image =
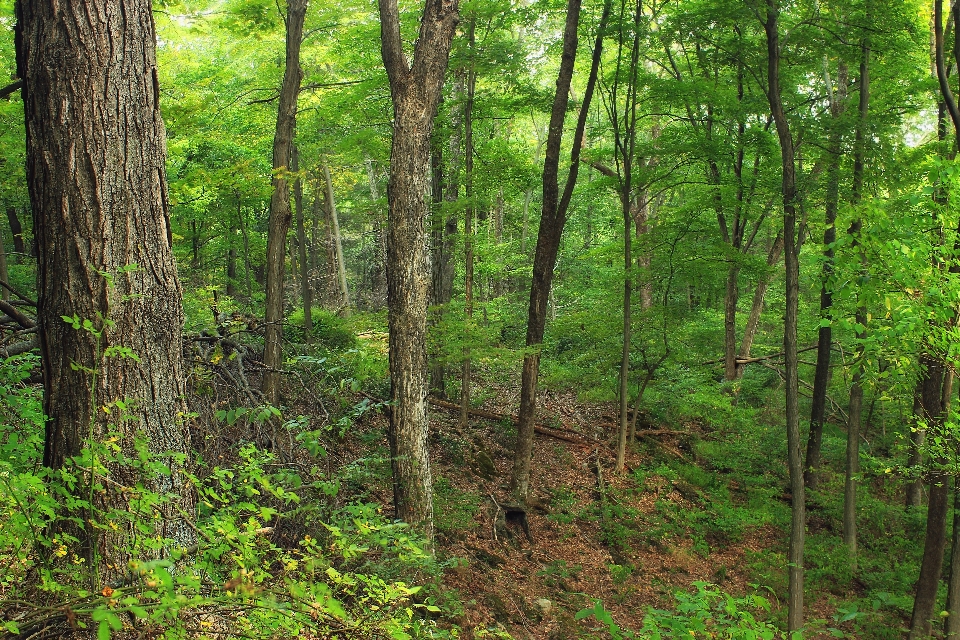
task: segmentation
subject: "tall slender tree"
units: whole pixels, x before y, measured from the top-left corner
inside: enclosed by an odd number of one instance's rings
[[[286,238],[292,222],[288,173],[291,165],[298,99],[303,74],[300,64],[300,52],[308,0],[287,0],[285,20],[286,30],[285,70],[280,92],[277,121],[273,149],[273,190],[270,206],[266,269],[266,290],[264,344],[264,363],[266,367],[262,385],[267,401],[275,405],[280,405],[280,376],[282,361],[281,345],[283,314],[283,291]]]
[[[799,294],[799,241],[797,231],[797,196],[795,146],[782,99],[780,73],[779,0],[767,0],[765,13],[762,17],[767,41],[767,95],[781,148],[783,228],[785,263],[786,306],[784,320],[784,341],[786,428],[792,506],[791,528],[788,558],[788,632],[793,633],[803,627],[803,556],[805,539],[805,504],[799,421],[799,387],[797,342]]]
[[[530,466],[533,447],[534,423],[540,357],[539,350],[544,338],[547,308],[560,242],[579,168],[580,153],[589,109],[598,76],[604,33],[611,6],[611,0],[605,0],[594,48],[591,67],[572,143],[570,168],[563,192],[559,190],[558,178],[563,128],[578,45],[578,31],[581,0],[568,0],[562,53],[548,133],[543,172],[543,193],[542,212],[533,268],[533,280],[531,285],[526,338],[527,351],[523,361],[517,441],[515,446],[511,490],[519,499],[526,501],[530,490]]]

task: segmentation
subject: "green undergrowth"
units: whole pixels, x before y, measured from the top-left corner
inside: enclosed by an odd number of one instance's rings
[[[123,453],[131,449],[116,436],[86,444],[80,454],[55,471],[41,466],[43,423],[38,391],[22,383],[36,362],[34,356],[22,356],[0,364],[0,627],[8,634],[30,634],[56,624],[93,631],[101,639],[133,632],[154,637],[180,638],[211,634],[215,637],[279,637],[312,636],[414,638],[452,637],[451,625],[442,622],[440,605],[454,603],[438,583],[443,564],[436,561],[404,524],[386,518],[380,506],[349,492],[350,475],[330,475],[325,462],[333,428],[311,429],[308,420],[286,420],[284,427],[298,444],[295,463],[247,442],[238,442],[218,464],[199,461],[183,478],[197,495],[196,512],[177,515],[189,523],[196,543],[187,547],[163,534],[172,495],[140,485],[125,488],[125,508],[112,508],[86,497],[114,490],[104,475],[106,467],[145,477],[171,473],[168,456],[149,454],[144,443],[133,443],[136,458]],[[129,532],[108,559],[85,553],[80,541],[94,532]],[[229,420],[282,420],[275,411],[237,410],[219,413],[225,429]],[[123,578],[103,581],[97,578],[114,558],[124,558]],[[353,476],[361,479],[373,463],[367,459],[353,463]]]

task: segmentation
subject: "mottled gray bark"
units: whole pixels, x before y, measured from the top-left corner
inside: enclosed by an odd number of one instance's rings
[[[391,379],[391,407],[388,433],[394,480],[394,499],[397,517],[409,523],[432,544],[433,536],[432,483],[428,448],[426,318],[431,272],[427,236],[430,152],[430,141],[453,36],[459,17],[459,0],[425,0],[418,39],[415,44],[412,64],[407,60],[400,34],[399,13],[396,0],[379,0],[381,27],[381,53],[390,84],[394,113],[390,176],[388,191],[389,210],[387,250],[389,364]]]

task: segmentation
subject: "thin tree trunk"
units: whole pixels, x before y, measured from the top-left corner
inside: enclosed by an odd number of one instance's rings
[[[563,195],[559,194],[558,177],[563,127],[577,48],[577,31],[580,13],[580,0],[568,0],[566,22],[563,37],[563,49],[551,117],[543,173],[543,195],[542,214],[535,254],[528,315],[526,343],[528,349],[523,362],[518,430],[511,481],[511,491],[521,500],[526,501],[530,491],[530,467],[533,443],[537,382],[539,367],[539,349],[543,340],[547,308],[560,241],[579,166],[580,151],[586,122],[599,68],[603,35],[610,10],[611,0],[605,0],[593,56],[590,74],[581,107],[571,151],[571,164]]]
[[[750,310],[737,358],[745,359],[749,357],[756,334],[763,308],[766,291],[773,277],[775,267],[779,262],[783,249],[783,238],[781,230],[777,236],[768,253],[766,264],[769,273],[764,275],[757,281]],[[737,364],[736,379],[742,377],[744,366]]]
[[[307,247],[308,239],[306,232],[304,217],[303,192],[303,182],[299,172],[299,149],[294,145],[294,170],[298,172],[294,186],[294,196],[297,236],[297,241],[299,253],[301,296],[303,307],[303,320],[304,338],[307,343],[311,342],[312,332],[312,289],[310,283],[310,266]]]
[[[116,459],[100,458],[96,481],[79,466],[78,489],[85,485],[89,509],[62,514],[79,520],[69,526],[77,546],[70,550],[84,559],[92,593],[125,576],[134,550],[154,559],[194,544],[195,534],[181,514],[195,512],[195,494],[176,456],[190,460],[190,436],[182,417],[187,413],[182,348],[183,309],[172,245],[165,167],[165,130],[160,111],[153,17],[149,0],[101,0],[69,3],[17,2],[17,73],[22,79],[26,137],[26,178],[33,212],[38,261],[38,334],[43,365],[45,431],[43,465],[53,468],[66,467],[86,447],[95,447],[111,433],[118,433]],[[164,461],[170,470],[163,474],[123,462],[143,458],[134,443],[144,442],[152,462]],[[164,496],[164,502],[150,506],[133,498],[141,491]],[[102,410],[125,401],[125,419]],[[138,357],[110,354],[120,346]],[[81,327],[87,321],[93,322],[93,331]],[[146,539],[155,540],[156,546],[140,544]]]
[[[824,260],[821,273],[820,318],[829,320],[833,303],[832,278],[834,266],[834,244],[836,240],[836,218],[839,200],[842,125],[840,120],[845,110],[846,99],[847,69],[844,62],[839,63],[837,90],[834,92],[827,66],[828,62],[824,57],[824,75],[829,92],[832,119],[827,151],[829,159],[827,178],[823,248]],[[821,456],[823,428],[825,416],[827,389],[830,377],[832,327],[827,323],[820,326],[818,334],[818,345],[804,473],[807,490],[816,490]]]
[[[5,244],[3,241],[2,236],[0,236],[0,280],[7,283],[10,282],[8,271],[6,250],[5,249]],[[10,299],[10,293],[5,287],[0,292],[0,299],[7,301]]]
[[[22,226],[18,216],[16,208],[12,206],[7,206],[6,212],[12,235],[14,244],[14,251],[18,254],[17,257],[18,260],[27,253],[23,237]]]
[[[282,326],[284,311],[283,290],[286,237],[290,227],[292,216],[287,172],[291,164],[293,141],[296,122],[297,100],[303,73],[300,67],[300,52],[307,0],[287,0],[285,70],[279,100],[277,123],[273,148],[273,190],[269,214],[266,266],[266,288],[264,342],[264,370],[262,388],[267,401],[276,406],[280,406],[280,387]]]
[[[340,229],[329,164],[325,161],[323,165],[323,170],[326,187],[326,199],[330,224],[330,231],[333,241],[333,248],[336,264],[338,285],[340,292],[343,316],[350,316],[351,304],[347,281]]]
[[[228,231],[229,237],[229,245],[227,253],[226,266],[226,294],[231,297],[236,296],[237,260],[237,249],[235,245],[237,229],[231,221]]]
[[[252,270],[250,258],[250,246],[248,233],[245,218],[243,214],[239,191],[234,191],[237,198],[237,209],[239,225],[242,237],[245,274],[246,295],[248,300],[252,298]]]
[[[413,526],[433,546],[433,499],[428,447],[426,317],[431,274],[426,223],[428,215],[430,140],[459,11],[459,0],[426,0],[411,65],[406,56],[400,35],[399,12],[396,0],[379,0],[381,24],[381,52],[390,85],[394,111],[394,121],[388,194],[389,207],[387,276],[388,285],[389,365],[391,377],[391,405],[388,438],[390,442],[396,516]]]
[[[797,341],[797,324],[799,293],[799,243],[796,232],[797,222],[796,216],[797,196],[794,145],[783,104],[780,83],[780,44],[778,28],[779,0],[768,0],[764,25],[767,43],[768,79],[768,97],[780,144],[782,159],[783,234],[785,247],[786,303],[784,326],[784,355],[786,387],[786,422],[788,461],[792,499],[791,531],[788,555],[788,633],[800,631],[803,625],[803,560],[805,529],[805,503],[799,420],[799,387]]]
[[[465,294],[465,317],[466,333],[469,341],[472,329],[474,298],[474,230],[473,225],[475,212],[474,187],[474,163],[473,114],[476,78],[474,57],[476,16],[471,16],[467,34],[467,44],[471,58],[467,77],[466,96],[466,103],[464,111],[464,126],[465,142],[464,149],[465,191],[467,206],[464,215],[465,274],[464,278]],[[461,380],[460,417],[459,423],[462,428],[467,426],[470,403],[471,379],[471,358],[469,344],[464,351]]]
[[[651,270],[652,264],[648,238],[650,230],[650,220],[653,208],[648,191],[644,188],[637,197],[637,204],[634,214],[635,231],[636,237],[641,246],[638,253],[637,260],[640,301],[640,307],[642,311],[649,311],[653,306],[653,280]]]
[[[857,534],[857,478],[859,474],[859,445],[863,396],[862,381],[865,369],[863,342],[858,345],[855,361],[857,369],[854,374],[850,391],[846,456],[843,519],[843,539],[848,551],[852,571],[856,571],[858,547]],[[871,53],[869,36],[864,36],[861,46],[861,58],[859,70],[859,83],[858,122],[855,135],[851,205],[856,206],[861,202],[864,177],[866,149],[866,127],[868,123],[870,88],[869,66]],[[847,233],[853,238],[853,249],[860,249],[861,265],[866,268],[866,259],[860,246],[860,235],[863,221],[857,217]],[[866,334],[867,320],[866,310],[858,299],[856,323]],[[869,2],[867,8],[868,24],[871,13]]]
[[[925,440],[926,430],[919,419],[922,414],[921,401],[921,387],[922,381],[918,381],[915,392],[911,418],[914,424],[911,428],[907,468],[915,469],[922,464],[922,450]],[[905,492],[905,507],[909,508],[922,506],[923,482],[922,478],[918,477],[908,481]]]
[[[624,273],[622,325],[622,346],[619,376],[619,428],[615,471],[622,474],[625,463],[625,453],[629,424],[629,394],[630,360],[632,333],[632,292],[634,284],[632,273],[633,262],[632,247],[633,223],[636,205],[633,195],[633,173],[637,123],[637,111],[640,32],[639,27],[643,9],[641,2],[637,2],[634,11],[633,37],[627,87],[622,120],[617,117],[616,91],[619,82],[614,85],[611,104],[615,143],[617,150],[621,195],[620,193],[624,236],[624,250],[623,255]],[[621,56],[623,43],[621,41],[618,61]]]

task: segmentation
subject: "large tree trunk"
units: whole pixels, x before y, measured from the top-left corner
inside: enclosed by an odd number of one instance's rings
[[[571,150],[571,165],[563,193],[559,193],[558,180],[562,135],[578,41],[577,34],[580,12],[580,0],[568,0],[566,22],[563,37],[563,48],[549,127],[543,173],[543,193],[542,214],[534,260],[528,315],[526,340],[527,352],[523,361],[517,442],[515,446],[511,490],[519,499],[525,501],[530,491],[530,467],[533,444],[536,397],[540,357],[539,350],[544,334],[548,300],[550,296],[554,270],[567,211],[578,171],[581,146],[586,122],[599,68],[604,30],[610,11],[611,0],[605,1],[594,50],[591,69],[583,99]]]
[[[823,246],[824,260],[821,273],[820,318],[829,320],[833,302],[832,277],[834,266],[834,244],[836,240],[836,218],[839,201],[841,146],[841,133],[844,126],[840,121],[845,109],[846,98],[847,68],[842,61],[839,66],[837,88],[834,92],[827,67],[828,61],[824,58],[824,75],[830,94],[830,104],[832,119],[827,151],[829,156],[827,176]],[[830,376],[832,329],[830,324],[821,324],[818,335],[818,346],[812,397],[810,422],[805,461],[804,476],[807,489],[816,490],[822,445],[823,426],[825,415],[827,388]]]
[[[262,389],[267,401],[278,407],[280,403],[280,375],[282,362],[281,351],[283,312],[283,290],[286,237],[291,225],[292,217],[287,172],[291,162],[299,90],[303,74],[300,65],[300,51],[307,4],[307,0],[287,0],[285,71],[279,99],[278,115],[273,150],[273,183],[268,230],[264,346],[264,371]]]
[[[136,461],[135,440],[142,437],[151,452],[189,455],[189,435],[182,418],[186,411],[181,332],[184,319],[176,267],[172,254],[165,169],[165,128],[160,114],[154,26],[149,0],[103,0],[62,4],[30,1],[17,3],[19,75],[24,81],[27,180],[34,216],[34,232],[38,249],[38,316],[46,422],[43,463],[58,469],[84,447],[97,444],[110,431],[120,431],[123,454]],[[108,482],[96,483],[92,510],[82,515],[78,554],[86,558],[95,590],[126,573],[132,549],[149,556],[164,552],[140,548],[135,541],[143,539],[142,526],[154,526],[165,546],[184,548],[192,544],[195,536],[180,514],[194,512],[194,494],[178,465],[170,461],[171,474],[160,476],[101,458]],[[172,499],[154,507],[135,506],[127,487],[140,486]],[[123,400],[132,419],[122,420],[100,408]],[[117,348],[128,349],[136,358],[109,354]],[[72,324],[92,321],[93,330],[77,329]],[[129,520],[116,515],[132,509]],[[105,526],[108,517],[117,529]]]
[[[427,237],[430,149],[430,140],[452,41],[459,15],[459,0],[425,0],[412,65],[408,62],[400,36],[399,14],[396,0],[379,0],[381,24],[381,52],[391,89],[394,111],[394,122],[389,187],[388,262],[387,266],[388,288],[389,361],[391,379],[391,409],[388,436],[390,441],[396,516],[412,525],[432,546],[433,534],[432,483],[427,445],[428,421],[426,402],[428,383],[425,332],[431,273]]]
[[[784,349],[788,462],[792,500],[791,534],[788,555],[788,633],[799,631],[803,625],[803,559],[805,528],[805,500],[799,424],[799,390],[797,336],[799,289],[799,243],[796,232],[797,222],[796,215],[797,197],[794,143],[782,101],[780,82],[780,50],[778,26],[778,0],[768,0],[764,25],[767,42],[768,70],[768,97],[781,148],[782,167],[783,232],[785,251],[785,273],[786,304],[784,324]]]

